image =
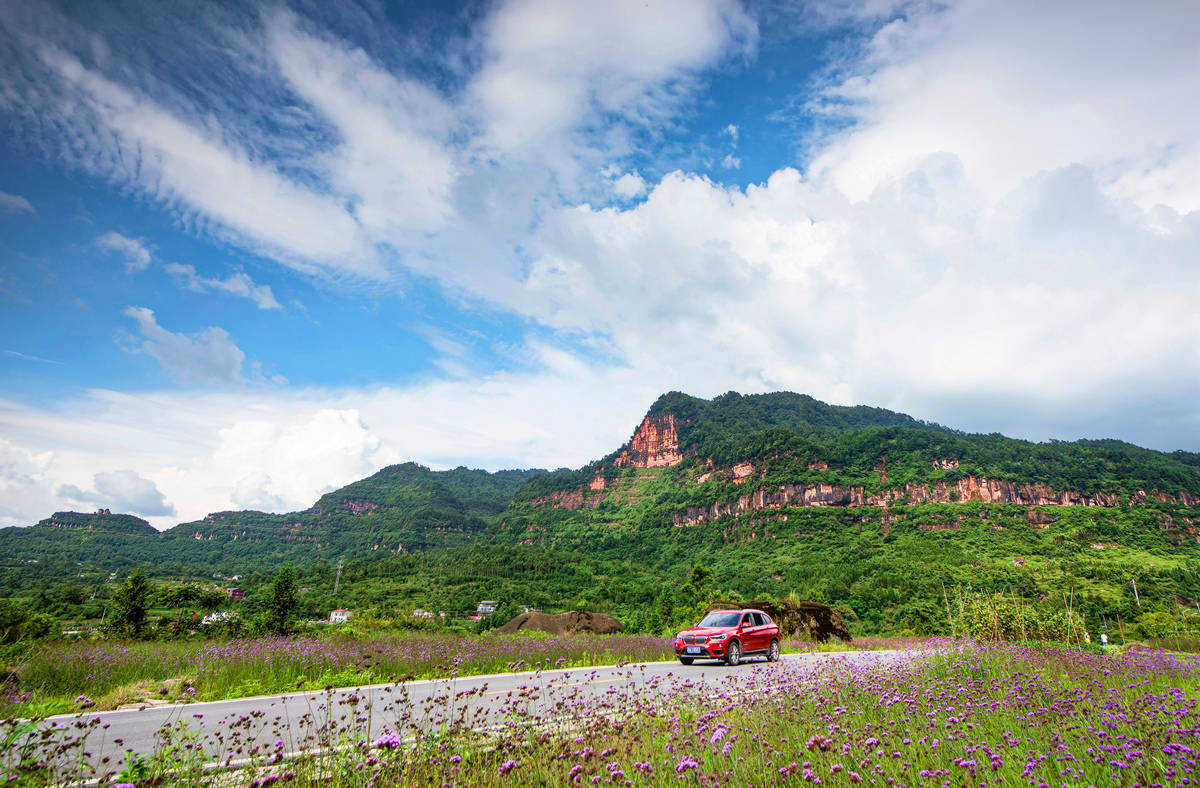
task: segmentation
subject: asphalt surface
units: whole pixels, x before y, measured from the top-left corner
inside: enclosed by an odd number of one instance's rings
[[[513,724],[570,724],[572,709],[583,704],[618,714],[659,693],[736,691],[739,676],[762,668],[764,661],[755,658],[734,667],[704,661],[686,667],[676,661],[475,676],[286,694],[88,714],[61,715],[44,720],[42,730],[54,729],[56,738],[69,742],[83,740],[84,760],[103,771],[120,768],[132,754],[145,755],[174,746],[188,752],[202,752],[205,762],[233,765],[337,746],[351,740],[375,740],[388,733],[407,738],[463,725],[478,731]],[[912,657],[914,652],[892,651],[783,655],[785,667],[811,671],[826,661],[841,660],[857,665],[886,665]],[[78,747],[64,747],[78,757]]]

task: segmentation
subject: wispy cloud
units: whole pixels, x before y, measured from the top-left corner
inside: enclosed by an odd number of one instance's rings
[[[335,127],[339,139],[332,149],[317,156],[321,172],[338,192],[352,199],[354,216],[375,240],[405,243],[442,228],[453,211],[450,192],[458,175],[457,153],[450,136],[463,133],[462,122],[450,102],[436,91],[415,80],[389,73],[358,49],[306,33],[299,26],[300,20],[289,12],[272,16],[267,26],[269,52],[292,89]]]
[[[36,356],[29,355],[13,350],[5,350],[5,353],[10,356],[26,361],[45,364],[57,365],[62,366],[63,362],[54,360],[41,358]]]
[[[36,212],[32,204],[25,198],[19,195],[0,192],[0,212],[19,213],[34,213]]]
[[[37,51],[41,61],[59,78],[80,111],[89,115],[73,122],[85,124],[90,116],[110,133],[84,137],[85,144],[102,147],[102,158],[113,170],[112,174],[136,185],[155,198],[182,207],[219,229],[248,241],[252,247],[299,267],[366,274],[373,270],[372,256],[357,244],[357,224],[341,201],[287,178],[270,165],[255,160],[248,152],[110,79],[59,48],[43,45]]]
[[[94,242],[97,247],[117,254],[124,259],[126,272],[133,273],[145,270],[150,264],[152,256],[144,240],[140,238],[130,238],[116,232],[110,231],[96,238]]]
[[[144,307],[129,306],[122,313],[137,322],[142,338],[127,349],[133,352],[145,354],[158,361],[169,378],[176,383],[184,385],[213,386],[233,384],[242,381],[242,364],[246,356],[223,328],[210,327],[190,335],[172,332],[159,325],[152,310]]]
[[[198,274],[194,266],[176,263],[168,263],[163,268],[180,286],[192,291],[201,293],[215,290],[233,295],[250,299],[261,309],[283,309],[276,300],[269,285],[260,285],[255,283],[250,276],[241,271],[223,279],[202,277]]]

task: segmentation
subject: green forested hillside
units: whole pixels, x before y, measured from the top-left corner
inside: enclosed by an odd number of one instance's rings
[[[32,528],[0,530],[0,596],[54,604],[56,612],[82,612],[81,589],[103,600],[110,573],[141,566],[157,579],[241,576],[252,589],[285,562],[297,566],[312,616],[334,604],[383,614],[417,607],[463,613],[484,597],[550,610],[585,607],[615,612],[637,627],[665,626],[699,592],[688,582],[697,563],[711,570],[707,592],[741,598],[798,594],[835,605],[858,632],[945,631],[952,605],[964,594],[1001,593],[1044,604],[1066,597],[1087,616],[1131,618],[1148,609],[1168,609],[1200,600],[1200,454],[1155,452],[1115,440],[1033,443],[995,435],[970,435],[879,408],[833,406],[792,393],[699,399],[675,392],[660,397],[629,444],[575,471],[432,471],[412,463],[394,466],[324,495],[305,511],[284,514],[221,512],[158,534],[137,518],[59,513]],[[339,594],[332,594],[338,560],[345,563]],[[1141,589],[1141,608],[1133,597],[1131,580]]]

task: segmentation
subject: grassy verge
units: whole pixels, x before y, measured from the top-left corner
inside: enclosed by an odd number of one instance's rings
[[[264,638],[219,642],[48,643],[30,652],[14,672],[18,683],[0,695],[0,716],[32,716],[62,713],[84,708],[94,711],[145,701],[212,700],[333,687],[346,687],[402,680],[485,674],[555,667],[576,667],[673,658],[670,640],[638,636],[569,636],[513,635],[459,636],[409,632],[401,636],[362,638],[328,637]]]

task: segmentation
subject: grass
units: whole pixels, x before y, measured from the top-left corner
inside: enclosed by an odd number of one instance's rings
[[[511,635],[460,636],[431,633],[406,633],[402,635],[365,638],[338,637],[255,638],[225,642],[49,642],[31,651],[14,671],[18,684],[0,695],[0,716],[26,716],[69,712],[76,709],[104,710],[141,700],[213,700],[334,687],[358,686],[402,680],[507,672],[554,665],[576,667],[674,658],[670,640],[640,636],[558,636],[521,634]]]
[[[391,700],[338,717],[330,704],[308,709],[299,721],[308,745],[327,745],[319,752],[285,758],[280,715],[201,722],[202,732],[166,731],[161,752],[175,755],[137,763],[140,777],[157,785],[350,786],[405,785],[769,785],[803,781],[833,785],[1123,785],[1190,784],[1200,738],[1195,695],[1200,686],[1200,660],[1156,650],[1132,650],[1113,657],[1058,647],[942,642],[937,651],[870,665],[831,655],[807,669],[797,661],[760,665],[729,673],[718,686],[696,686],[684,670],[665,682],[638,682],[636,669],[628,669],[630,681],[598,694],[581,694],[578,678],[534,677],[519,693],[494,699],[491,727],[482,728],[464,698],[450,690],[421,704],[431,722],[420,726],[402,684]],[[82,772],[68,745],[52,755],[10,747],[0,764],[21,784],[36,785],[90,776],[112,781],[133,775],[129,762],[102,775]],[[197,767],[203,745],[204,758],[222,760],[235,752],[251,766],[234,776],[207,773]],[[39,759],[51,769],[25,768]]]

